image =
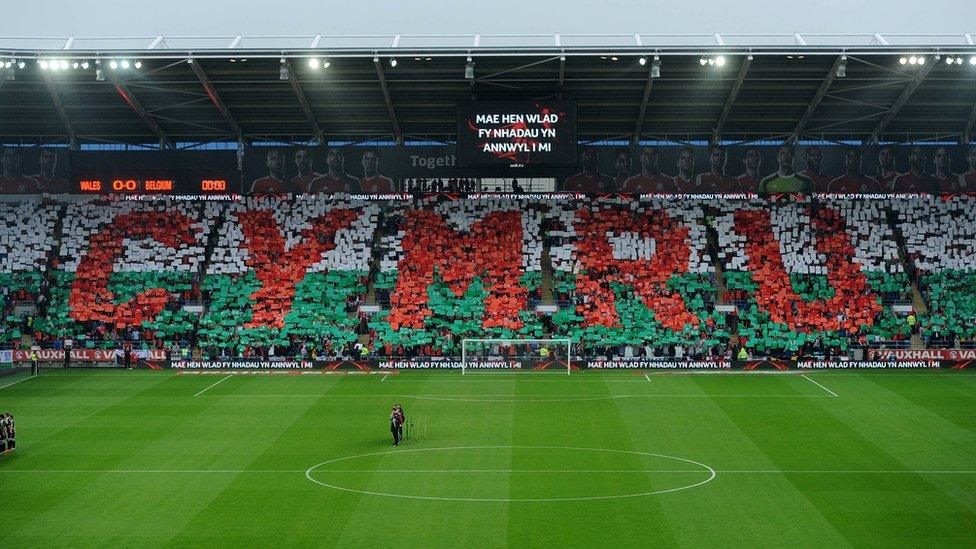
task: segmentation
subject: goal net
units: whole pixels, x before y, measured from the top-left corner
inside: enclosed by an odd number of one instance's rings
[[[564,369],[568,375],[572,369],[572,341],[568,339],[488,339],[463,339],[461,368],[463,376],[469,369],[489,370],[496,369],[532,369],[537,370]]]

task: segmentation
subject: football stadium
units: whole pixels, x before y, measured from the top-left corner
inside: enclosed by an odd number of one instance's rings
[[[631,547],[976,546],[976,34],[821,34],[513,33],[396,34],[40,36],[24,28],[0,39],[0,546]]]

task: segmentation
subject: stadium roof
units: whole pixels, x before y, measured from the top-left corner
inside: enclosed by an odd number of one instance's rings
[[[243,140],[310,141],[453,140],[455,101],[470,99],[530,99],[560,97],[579,101],[579,133],[582,140],[777,140],[791,137],[840,141],[972,141],[976,110],[976,43],[971,35],[718,35],[466,35],[247,36],[107,38],[0,38],[0,58],[15,61],[0,81],[0,141],[7,143],[190,143]],[[42,70],[39,62],[89,60],[90,69]],[[111,70],[110,62],[141,60],[141,69]],[[702,58],[725,56],[725,66],[701,65]],[[312,69],[308,60],[328,58],[328,69]],[[474,79],[464,77],[468,55],[474,63]],[[900,63],[902,56],[925,58],[925,64]],[[660,56],[660,77],[651,78],[655,55]],[[95,60],[100,61],[102,81],[96,78]]]

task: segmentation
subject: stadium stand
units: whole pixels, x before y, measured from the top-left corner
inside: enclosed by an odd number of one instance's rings
[[[59,213],[59,207],[32,202],[15,204],[0,203],[0,285],[3,301],[0,322],[0,346],[20,346],[23,335],[33,333],[35,320],[39,316],[44,317],[50,304],[50,293],[46,276],[49,257],[55,245],[54,235]],[[32,301],[34,311],[23,316],[15,315],[16,304]]]
[[[903,235],[909,265],[915,271],[919,286],[930,313],[922,322],[922,331],[927,338],[939,345],[953,346],[964,340],[971,343],[976,335],[976,298],[972,291],[976,284],[976,207],[973,197],[959,196],[945,200],[939,197],[928,197],[911,201],[893,200],[892,211],[898,228]]]
[[[760,202],[741,203],[724,201],[717,204],[716,231],[726,284],[742,310],[740,330],[745,345],[762,353],[791,351],[805,344],[817,348],[846,350],[853,341],[865,345],[872,341],[896,341],[905,339],[904,325],[885,304],[904,299],[910,288],[898,255],[896,242],[885,217],[882,203],[829,200],[813,202],[806,198],[801,202],[780,203],[770,206]]]
[[[543,337],[543,326],[530,303],[537,300],[541,271],[543,205],[514,200],[481,199],[452,202],[421,201],[415,206],[393,207],[388,212],[390,234],[385,234],[380,241],[382,256],[377,286],[390,293],[390,310],[379,312],[370,324],[385,354],[401,349],[408,352],[418,348],[427,353],[458,353],[462,337],[526,338]]]
[[[107,202],[96,198],[66,204],[58,251],[52,262],[51,279],[51,308],[38,325],[38,337],[43,340],[58,340],[72,336],[85,347],[115,349],[120,340],[136,341],[145,346],[159,346],[165,341],[193,341],[196,324],[195,316],[181,307],[196,291],[207,240],[213,225],[201,218],[200,205],[187,202]]]
[[[210,305],[200,324],[201,344],[209,355],[272,353],[277,355],[324,353],[331,356],[337,348],[353,342],[356,322],[351,316],[362,302],[366,287],[373,233],[379,221],[380,206],[360,202],[338,201],[320,197],[291,200],[273,197],[247,199],[246,204],[208,204],[205,218],[214,222],[221,219],[203,288]]]
[[[142,348],[173,348],[188,356],[301,357],[457,355],[464,337],[521,338],[570,337],[579,342],[578,354],[671,357],[728,356],[743,345],[753,356],[789,357],[798,353],[836,354],[860,347],[908,347],[913,337],[905,316],[911,311],[920,321],[919,337],[934,346],[969,345],[976,336],[976,303],[970,291],[976,281],[976,210],[971,197],[862,200],[833,197],[794,197],[788,201],[733,199],[604,198],[552,200],[422,197],[407,201],[369,202],[336,197],[254,197],[232,203],[106,201],[88,198],[61,204],[36,202],[0,205],[0,274],[4,295],[1,346],[23,348],[34,342],[53,348],[69,337],[85,348],[114,349],[125,339]]]
[[[619,199],[565,205],[552,211],[552,218],[557,229],[549,233],[561,243],[553,249],[554,268],[558,274],[557,292],[569,298],[574,306],[563,309],[552,318],[559,334],[575,338],[590,348],[641,347],[644,354],[672,353],[675,345],[698,346],[698,354],[712,354],[705,351],[727,340],[723,316],[714,313],[715,297],[705,231],[702,222],[704,215],[701,203],[667,203],[659,200],[634,202]]]

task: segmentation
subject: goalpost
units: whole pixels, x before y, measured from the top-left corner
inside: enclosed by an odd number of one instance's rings
[[[567,375],[571,374],[572,364],[572,340],[567,338],[537,339],[468,338],[461,341],[461,374],[465,375],[467,368],[483,368],[488,369],[505,368],[505,361],[518,361],[523,364],[527,361],[536,361],[543,367],[548,362],[564,362]]]

